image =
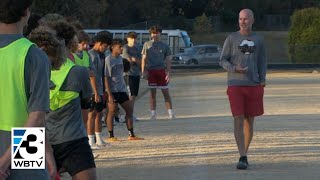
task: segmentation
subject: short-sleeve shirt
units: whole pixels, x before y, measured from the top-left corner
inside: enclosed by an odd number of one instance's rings
[[[88,67],[90,71],[95,71],[95,69],[92,61],[90,55],[89,56],[89,67]],[[82,59],[83,57],[83,51],[79,52],[74,53],[78,56],[78,57]]]
[[[165,61],[166,57],[171,55],[171,51],[168,45],[160,41],[154,42],[156,41],[150,40],[152,41],[145,42],[143,46],[142,53],[142,55],[146,55],[147,65],[148,66],[146,66],[148,70],[160,69],[164,69],[166,66],[166,65]]]
[[[35,45],[32,45],[29,50],[26,56],[24,73],[25,85],[25,89],[27,100],[27,111],[29,112],[40,111],[44,111],[49,112],[49,83],[51,68],[51,64],[46,54]],[[0,34],[0,48],[4,47],[19,39],[24,37],[21,35],[6,35]]]
[[[141,59],[141,55],[137,46],[133,46],[131,47],[127,45],[126,44],[123,48],[122,57],[128,59],[131,57],[138,58],[136,59]],[[140,76],[140,67],[137,63],[133,62],[130,63],[130,68],[127,74],[130,76]]]
[[[92,90],[90,84],[89,74],[87,68],[79,66],[73,66],[69,72],[63,84],[60,89],[62,91],[71,91],[76,92],[80,94],[80,96],[74,99],[67,104],[60,108],[55,111],[49,112],[46,117],[46,128],[49,138],[50,143],[54,145],[73,140],[79,139],[87,136],[86,131],[83,124],[81,110],[81,100],[89,100],[92,94]]]
[[[123,60],[121,56],[115,57],[114,57],[111,55],[110,55],[106,58],[105,63],[105,77],[110,77],[109,80],[110,89],[112,93],[121,92],[127,92],[127,90],[123,75]]]
[[[101,95],[102,97],[103,93],[103,70],[104,66],[103,62],[100,57],[100,53],[98,52],[93,49],[92,49],[88,51],[89,54],[91,59],[94,66],[95,71],[96,83],[97,90],[100,96]]]

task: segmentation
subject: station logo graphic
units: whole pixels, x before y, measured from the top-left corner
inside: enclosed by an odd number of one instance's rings
[[[11,169],[45,169],[45,128],[40,128],[36,127],[28,128],[23,127],[21,128],[12,128],[11,151],[12,152],[11,157]]]

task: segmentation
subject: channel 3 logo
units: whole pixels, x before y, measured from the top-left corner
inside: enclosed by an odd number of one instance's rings
[[[12,128],[12,140],[11,147],[12,151],[11,158],[11,169],[45,169],[45,128],[22,128]]]

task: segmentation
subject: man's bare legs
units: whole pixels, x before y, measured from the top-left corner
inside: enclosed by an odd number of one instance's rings
[[[170,119],[174,119],[175,117],[174,112],[173,114],[172,103],[171,98],[169,93],[169,89],[167,88],[165,89],[161,89],[162,91],[162,93],[164,97],[165,103],[169,116]]]
[[[82,171],[78,173],[73,176],[72,175],[72,180],[96,180],[97,178],[96,173],[96,169],[94,168],[90,168],[92,169],[89,169]]]
[[[103,141],[102,136],[102,121],[101,123],[102,112],[97,112],[96,110],[95,125],[95,130],[96,140],[96,144],[100,146],[106,145],[107,144]]]
[[[129,129],[133,129],[133,102],[130,100],[126,101],[124,103],[120,104],[123,109],[125,110],[126,114],[125,118],[127,127]]]
[[[245,146],[245,142],[244,127],[244,116],[234,116],[234,135],[237,145],[240,156],[246,156]]]
[[[252,140],[253,136],[254,119],[254,117],[245,117],[244,122],[244,128],[245,144],[245,153],[247,154],[249,147],[250,144]]]
[[[82,109],[81,112],[82,112],[83,124],[86,130],[87,130],[88,120],[88,114],[89,110],[87,109]]]
[[[163,97],[164,95],[165,104],[167,109],[172,109],[172,103],[171,98],[169,93],[169,89],[161,89],[162,91]]]
[[[114,122],[113,121],[115,113],[118,107],[116,103],[112,102],[111,104],[109,101],[108,106],[108,114],[107,112],[106,122],[109,135],[108,141],[114,141],[118,140],[114,137],[113,128],[114,124],[113,124]]]
[[[239,162],[237,166],[238,169],[246,169],[248,165],[247,157],[247,153],[251,142],[253,137],[253,131],[254,121],[254,117],[235,116],[234,119],[234,134],[238,149],[239,150],[240,158]]]
[[[131,100],[128,100],[126,101],[121,104],[120,104],[125,111],[126,113],[126,118],[125,116],[126,122],[126,123],[129,134],[128,140],[144,140],[144,138],[138,137],[135,135],[133,128],[133,104]]]
[[[168,88],[164,89],[161,89],[163,96],[164,96],[165,104],[169,114],[169,118],[173,119],[174,118],[175,118],[172,108],[172,103]],[[156,119],[156,88],[151,88],[150,91],[150,105],[151,115],[151,119]]]
[[[95,124],[96,112],[94,111],[90,111],[88,114],[87,128],[87,132],[89,140],[89,145],[93,148],[95,145],[95,141],[94,128]]]
[[[156,118],[156,90],[158,89],[154,88],[151,88],[150,91],[150,104],[151,116],[151,120],[155,120]]]

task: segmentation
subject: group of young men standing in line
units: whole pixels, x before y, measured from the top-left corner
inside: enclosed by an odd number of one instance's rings
[[[168,110],[169,118],[175,118],[172,108],[172,104],[168,89],[171,67],[171,54],[169,46],[160,41],[161,28],[154,26],[150,28],[151,41],[144,43],[141,55],[134,43],[137,36],[134,32],[128,33],[128,44],[123,46],[121,40],[113,39],[110,33],[106,31],[99,32],[95,35],[93,48],[86,53],[88,38],[84,31],[78,31],[65,20],[51,21],[44,19],[39,27],[33,30],[26,40],[23,36],[23,28],[27,25],[33,0],[1,0],[0,5],[0,73],[2,81],[0,81],[0,116],[1,120],[0,127],[0,180],[7,179],[52,179],[56,177],[57,172],[68,172],[75,179],[97,179],[92,149],[107,145],[101,135],[101,112],[104,108],[104,95],[108,108],[107,123],[109,136],[108,141],[117,141],[113,131],[113,119],[119,103],[126,112],[125,119],[129,135],[127,140],[144,140],[135,135],[133,128],[133,103],[138,93],[141,68],[141,74],[146,78],[151,89],[150,100],[151,119],[156,119],[156,88],[160,88],[164,96],[166,106]],[[246,169],[249,165],[246,155],[253,135],[253,125],[254,117],[263,114],[263,88],[265,84],[266,65],[263,38],[252,32],[253,16],[252,10],[244,9],[239,14],[240,31],[229,35],[223,47],[220,65],[228,71],[228,94],[235,123],[235,136],[241,158],[237,165],[237,169]],[[10,170],[11,156],[11,127],[46,127],[46,154],[47,170]],[[131,95],[128,97],[126,85],[123,75],[123,57],[127,59],[131,65],[128,81]],[[103,57],[108,48],[112,54]]]
[[[127,38],[128,44],[123,47],[122,41],[118,39],[112,39],[112,35],[108,31],[103,31],[96,34],[93,39],[94,44],[91,50],[86,51],[89,41],[88,35],[81,30],[77,29],[64,19],[57,19],[53,20],[45,17],[38,21],[40,25],[31,31],[27,38],[23,37],[23,29],[27,24],[31,13],[30,8],[33,1],[29,0],[21,2],[17,0],[6,0],[0,3],[0,27],[1,74],[8,76],[8,81],[1,81],[1,88],[1,95],[8,94],[1,99],[1,114],[0,136],[3,143],[0,147],[0,179],[51,179],[56,178],[58,173],[67,172],[75,179],[96,179],[95,164],[92,149],[100,148],[108,144],[102,139],[101,114],[106,102],[108,113],[106,119],[109,135],[107,142],[117,141],[113,131],[113,119],[119,103],[126,112],[125,118],[129,135],[127,140],[144,140],[135,135],[133,128],[133,102],[138,93],[141,68],[145,77],[149,75],[149,85],[155,88],[163,88],[170,117],[174,117],[170,98],[166,87],[168,83],[170,68],[170,48],[159,40],[161,30],[157,25],[150,29],[152,40],[144,45],[141,59],[141,53],[135,45],[136,33],[130,31]],[[11,127],[46,127],[46,153],[47,170],[10,170],[11,154]],[[128,96],[126,84],[123,75],[124,70],[122,54],[130,63],[129,77],[130,97]],[[155,118],[155,99],[153,95],[152,114]],[[13,111],[4,113],[4,104]],[[108,56],[104,56],[107,49],[111,52]],[[144,68],[148,69],[149,73],[145,72]],[[151,94],[156,95],[153,89]]]

